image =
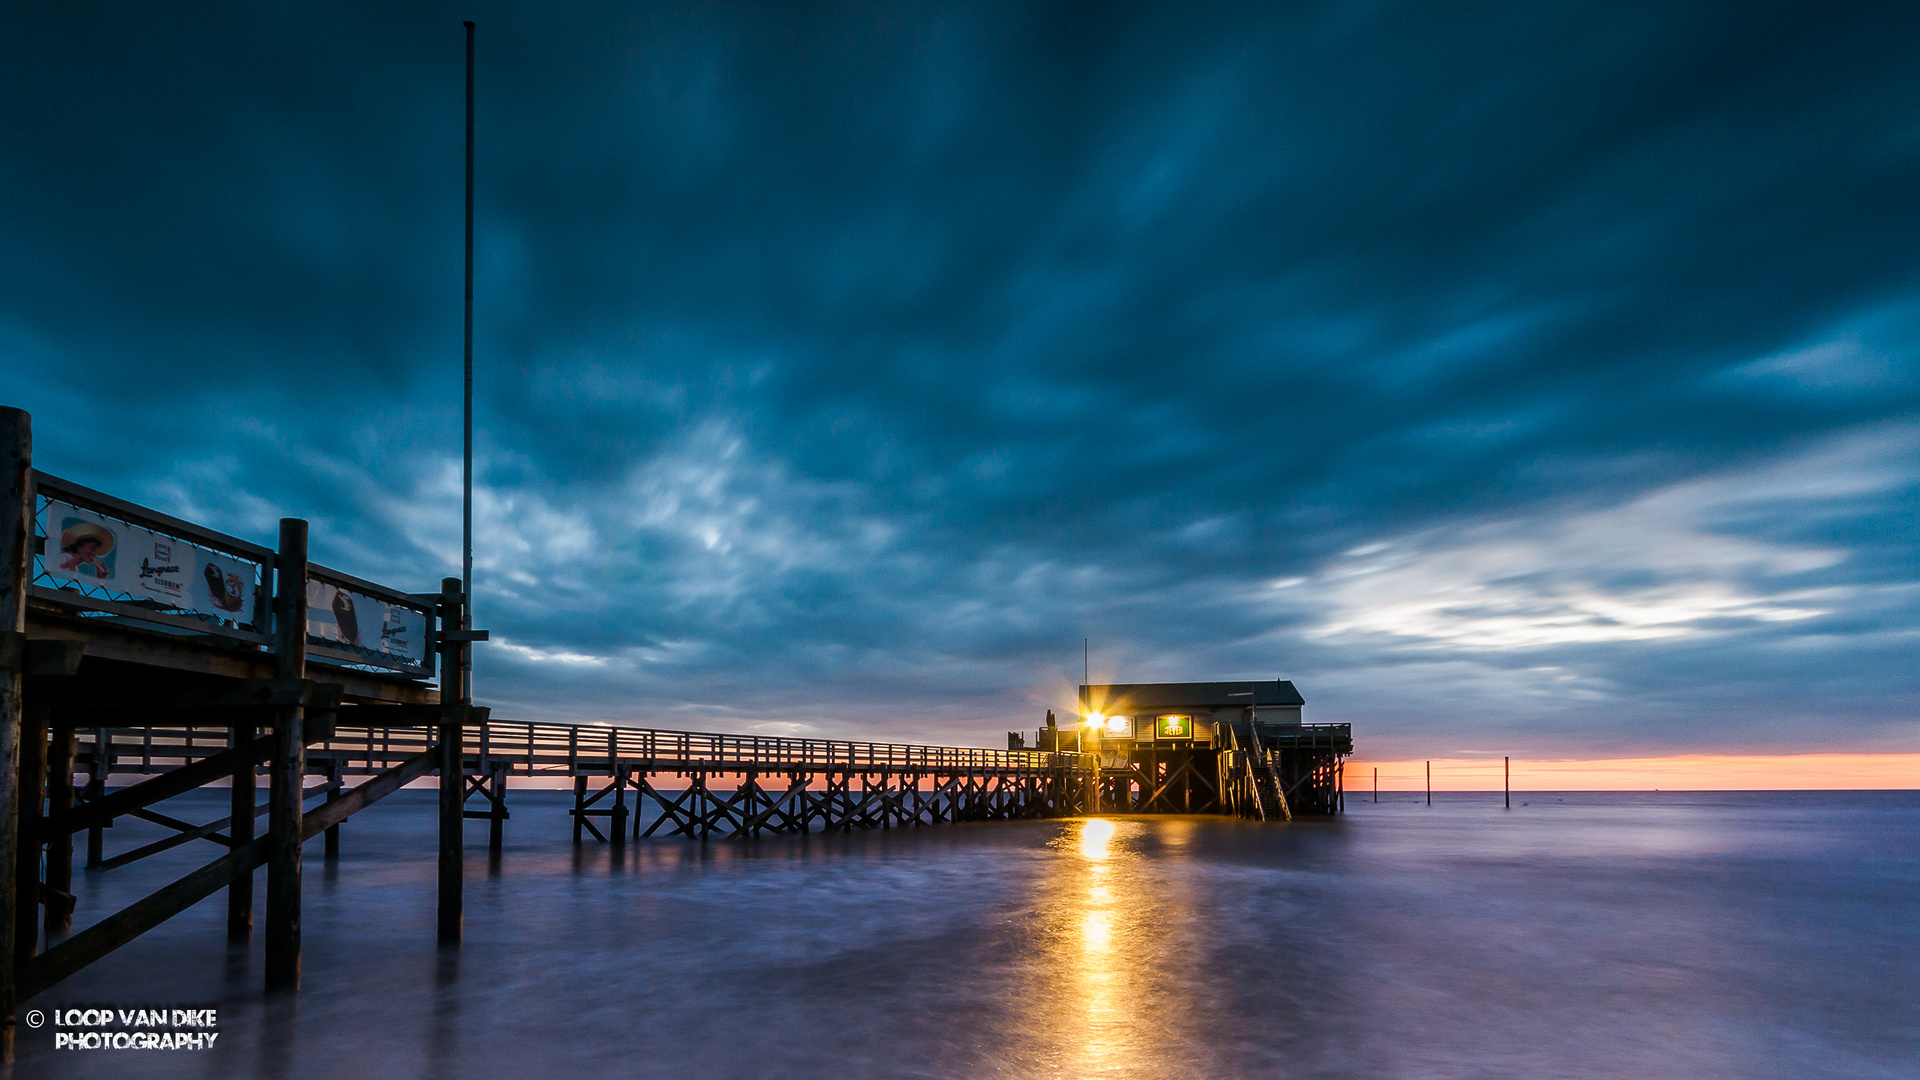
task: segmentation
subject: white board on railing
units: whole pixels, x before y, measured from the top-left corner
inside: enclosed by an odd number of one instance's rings
[[[221,554],[176,538],[104,517],[88,509],[51,499],[46,509],[47,545],[40,570],[50,577],[102,588],[175,607],[243,623],[251,621],[258,567],[249,562]]]
[[[423,611],[390,603],[332,583],[310,578],[307,583],[308,632],[311,636],[353,648],[384,654],[417,666],[423,666],[426,659],[426,617]]]

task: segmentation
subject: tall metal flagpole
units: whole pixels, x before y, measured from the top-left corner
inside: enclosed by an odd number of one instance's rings
[[[466,40],[465,252],[463,512],[462,630],[472,630],[472,574],[473,552],[472,524],[473,478],[473,364],[474,228],[474,88],[475,22],[465,20]],[[462,680],[471,683],[471,652],[469,648],[463,667]]]

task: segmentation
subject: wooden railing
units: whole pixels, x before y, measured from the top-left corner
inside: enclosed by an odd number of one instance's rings
[[[513,776],[608,774],[615,762],[656,772],[742,773],[823,770],[875,771],[961,771],[1008,774],[1096,768],[1096,755],[694,732],[624,727],[489,720],[466,730],[464,751],[477,773],[489,773],[497,763]],[[209,724],[139,727],[78,728],[77,757],[90,763],[96,760],[96,747],[105,749],[111,773],[161,772],[228,749],[232,729]],[[435,731],[427,726],[341,726],[308,748],[309,771],[324,772],[337,767],[342,775],[375,774],[432,746]]]
[[[33,598],[107,620],[155,626],[261,650],[271,650],[274,641],[272,603],[277,552],[34,469],[34,552],[29,570]],[[409,593],[308,562],[307,582],[361,596],[381,609],[354,613],[354,642],[309,631],[306,641],[307,656],[390,672],[417,680],[434,677],[437,595]],[[389,646],[392,625],[417,626],[404,654]],[[162,565],[172,589],[154,588]],[[76,550],[69,550],[62,540],[71,533]],[[359,642],[363,624],[370,644]],[[333,626],[339,623],[330,613],[322,617]],[[220,598],[213,598],[214,581],[219,582]],[[90,538],[93,550],[79,549]]]

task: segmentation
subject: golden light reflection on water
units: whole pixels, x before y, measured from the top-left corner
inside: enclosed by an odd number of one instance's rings
[[[1142,841],[1149,840],[1158,823],[1127,819],[1088,818],[1069,822],[1051,848],[1055,856],[1046,875],[1041,910],[1048,927],[1037,963],[1046,1020],[1032,1031],[1034,1055],[1051,1064],[1050,1074],[1066,1077],[1132,1076],[1158,1059],[1168,1042],[1166,1004],[1156,989],[1167,935],[1164,919],[1179,917],[1168,907],[1169,897],[1157,895],[1156,882],[1164,880],[1141,855]]]
[[[1095,862],[1103,862],[1110,856],[1109,847],[1116,830],[1113,822],[1105,819],[1091,819],[1081,822],[1080,851],[1083,857]]]

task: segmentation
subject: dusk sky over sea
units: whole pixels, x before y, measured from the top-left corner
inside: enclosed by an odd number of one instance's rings
[[[1351,722],[1362,755],[1640,757],[1694,753],[1920,753],[1920,7],[1810,4],[422,5],[10,5],[0,24],[0,402],[33,412],[37,468],[265,544],[283,515],[310,519],[316,561],[421,592],[459,571],[464,17],[477,21],[476,485],[476,697],[515,719],[605,719],[679,728],[990,745],[1072,705],[1088,638],[1094,681],[1294,679],[1312,722]]]

